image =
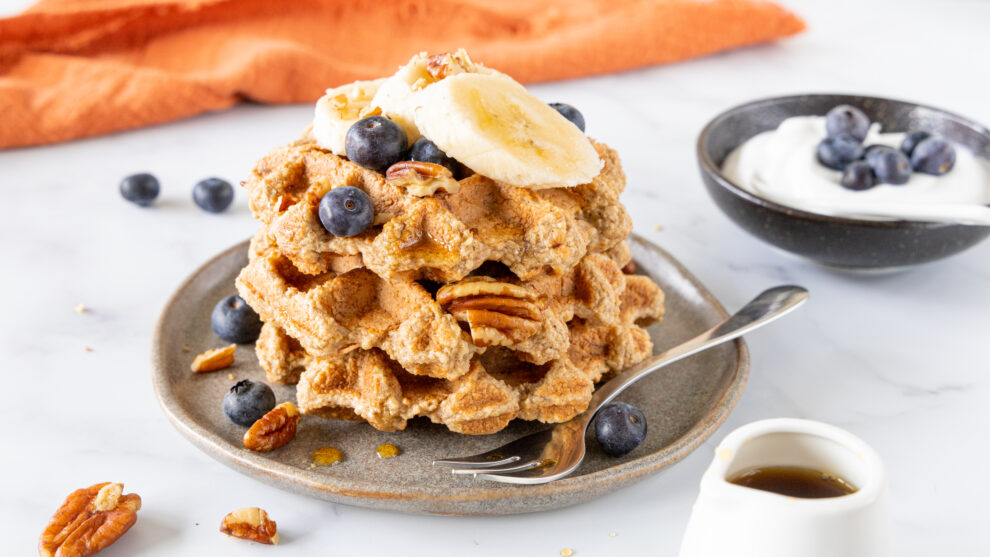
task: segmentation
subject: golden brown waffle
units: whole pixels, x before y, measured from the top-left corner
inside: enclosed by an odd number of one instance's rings
[[[663,312],[663,293],[651,280],[641,276],[626,276],[616,322],[594,324],[582,318],[575,318],[567,325],[568,351],[558,358],[539,365],[529,362],[524,354],[506,347],[490,347],[471,357],[467,372],[448,379],[411,374],[379,348],[355,348],[330,357],[313,357],[282,330],[270,322],[265,324],[257,349],[259,360],[273,381],[292,381],[300,369],[297,399],[301,412],[335,418],[364,419],[378,429],[389,431],[405,428],[408,419],[422,415],[456,432],[470,434],[489,434],[504,428],[514,418],[554,423],[568,420],[586,409],[596,382],[649,356],[652,351],[652,341],[641,325],[661,317]]]
[[[241,296],[267,321],[285,330],[311,355],[324,358],[333,357],[345,350],[379,348],[412,374],[451,379],[469,372],[470,359],[490,346],[504,346],[518,353],[522,359],[540,365],[563,356],[569,349],[568,323],[577,318],[596,326],[620,323],[620,302],[630,280],[638,284],[644,278],[624,276],[619,267],[629,259],[623,244],[610,255],[588,254],[566,274],[542,273],[522,282],[498,265],[486,265],[476,271],[492,270],[488,275],[474,275],[444,286],[405,279],[384,280],[365,268],[355,267],[343,257],[329,264],[339,271],[305,276],[260,231],[252,241],[248,264],[235,281]],[[287,370],[276,375],[290,377],[293,371]],[[647,316],[660,318],[655,310]],[[261,343],[274,342],[262,336]]]
[[[509,186],[476,174],[461,180],[456,192],[441,190],[431,196],[419,197],[409,194],[404,186],[320,148],[307,133],[297,142],[278,149],[259,161],[246,184],[252,210],[280,251],[302,274],[317,275],[327,272],[339,256],[359,256],[360,265],[386,280],[402,274],[405,278],[450,282],[460,280],[489,260],[503,264],[524,281],[548,270],[558,273],[567,272],[587,254],[607,252],[624,240],[631,230],[631,221],[618,199],[626,181],[616,153],[603,144],[595,144],[605,168],[591,183],[571,188],[558,188],[535,191]],[[325,231],[318,218],[318,204],[327,190],[344,185],[360,188],[369,195],[375,210],[374,223],[363,234],[350,238],[336,237]]]

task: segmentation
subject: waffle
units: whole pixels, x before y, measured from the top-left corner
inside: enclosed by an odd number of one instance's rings
[[[385,280],[355,263],[354,257],[338,257],[328,262],[328,271],[315,276],[303,274],[281,253],[262,229],[252,240],[248,264],[235,281],[241,296],[260,314],[263,320],[285,330],[299,347],[317,358],[332,358],[347,350],[379,348],[411,374],[452,380],[470,372],[471,359],[493,345],[509,348],[530,364],[542,365],[565,356],[570,347],[569,323],[576,318],[597,327],[624,322],[622,300],[631,282],[643,300],[631,306],[650,308],[646,316],[657,320],[662,313],[662,298],[646,277],[627,276],[619,269],[629,261],[628,250],[624,242],[606,254],[587,254],[564,275],[545,271],[523,282],[497,264],[482,265],[474,275],[444,286],[406,279]],[[277,382],[299,374],[282,364],[270,366]],[[263,335],[258,344],[276,343]],[[287,353],[286,347],[271,352]]]
[[[626,276],[615,322],[595,324],[578,316],[567,325],[568,349],[560,357],[542,364],[534,364],[523,354],[506,346],[494,346],[472,355],[465,372],[450,379],[412,374],[380,348],[354,348],[330,357],[315,357],[275,324],[266,322],[256,348],[260,362],[271,380],[281,382],[298,380],[297,401],[302,412],[326,417],[365,420],[375,428],[386,431],[404,429],[409,419],[420,416],[445,425],[452,431],[467,434],[486,434],[499,431],[515,418],[554,423],[569,420],[587,408],[596,382],[645,358],[652,352],[652,343],[643,325],[663,315],[663,293],[651,280],[641,276]]]
[[[301,139],[262,158],[245,184],[253,213],[260,220],[279,251],[303,274],[318,275],[331,271],[340,256],[360,256],[362,266],[382,278],[426,279],[443,283],[461,280],[488,261],[501,263],[523,281],[547,271],[566,273],[589,253],[603,253],[615,248],[631,232],[631,220],[618,199],[626,181],[616,153],[601,143],[594,144],[605,168],[591,183],[571,188],[554,188],[536,191],[510,186],[476,174],[461,179],[452,190],[421,197],[409,194],[404,187],[317,146],[308,131]],[[358,187],[368,194],[374,207],[375,220],[366,232],[352,238],[334,237],[323,228],[316,213],[321,197],[332,188],[343,185]]]

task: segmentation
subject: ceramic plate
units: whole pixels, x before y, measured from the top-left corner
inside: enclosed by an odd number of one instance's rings
[[[500,433],[486,436],[462,436],[422,418],[410,421],[406,431],[385,433],[366,424],[304,416],[294,441],[271,453],[252,453],[240,444],[244,429],[229,422],[221,411],[221,399],[233,383],[227,375],[265,381],[251,345],[237,346],[235,366],[215,373],[193,374],[188,367],[197,353],[226,344],[210,330],[210,311],[219,300],[235,292],[234,278],[247,261],[247,241],[223,252],[193,273],[168,301],[157,324],[152,345],[153,383],[163,410],[175,427],[196,446],[235,470],[277,487],[338,503],[413,513],[488,515],[542,511],[580,503],[627,486],[686,457],[724,421],[742,393],[749,371],[748,351],[742,341],[724,344],[668,367],[631,387],[620,399],[637,405],[646,414],[650,430],[644,443],[624,458],[607,457],[590,438],[585,462],[572,476],[552,483],[532,486],[499,484],[456,475],[430,465],[433,458],[480,453],[546,425],[516,421]],[[727,315],[716,299],[685,269],[662,249],[635,235],[629,240],[639,271],[648,275],[666,291],[665,320],[649,329],[657,351],[678,344],[722,320]],[[309,457],[314,448],[331,444],[344,452],[346,460],[331,467],[311,467]],[[386,441],[402,448],[402,455],[388,460],[378,459],[375,448]],[[272,385],[279,401],[294,400],[294,386]]]

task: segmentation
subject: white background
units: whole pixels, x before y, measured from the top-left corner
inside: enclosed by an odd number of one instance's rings
[[[137,525],[104,556],[253,555],[555,556],[566,546],[580,556],[675,555],[702,474],[718,441],[735,426],[766,417],[793,416],[829,421],[859,435],[876,448],[888,464],[898,556],[987,555],[988,445],[990,389],[986,356],[990,333],[990,242],[945,261],[898,274],[878,276],[840,274],[779,253],[737,229],[708,200],[695,167],[694,142],[699,129],[720,110],[755,98],[793,92],[859,92],[927,102],[989,123],[990,3],[972,0],[947,2],[784,2],[808,19],[809,32],[784,42],[670,66],[532,88],[544,100],[570,102],[584,111],[589,133],[619,150],[629,179],[624,199],[640,232],[672,252],[732,310],[767,285],[796,282],[812,290],[812,302],[782,323],[751,335],[752,379],[736,410],[719,432],[688,459],[636,486],[585,505],[537,515],[494,518],[456,518],[408,516],[329,504],[282,492],[234,473],[190,445],[167,422],[154,399],[148,375],[151,328],[166,298],[188,273],[215,253],[249,236],[256,229],[241,192],[227,215],[203,214],[190,201],[191,185],[212,174],[239,182],[262,154],[296,136],[310,117],[310,107],[247,106],[167,125],[56,146],[0,152],[0,371],[4,378],[0,412],[0,542],[5,554],[30,555],[47,519],[69,491],[100,481],[122,481],[145,499]],[[222,515],[248,504],[265,507],[278,522],[285,544],[275,549],[225,539],[216,532]],[[116,189],[121,176],[140,171],[154,172],[163,182],[163,194],[154,208],[141,210],[122,201]],[[17,0],[2,7],[10,15],[28,3]],[[83,315],[72,311],[78,303],[91,309]]]

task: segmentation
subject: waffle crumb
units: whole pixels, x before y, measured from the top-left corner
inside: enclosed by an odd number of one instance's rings
[[[92,352],[95,350],[91,347],[87,346],[83,349],[87,352]]]
[[[231,373],[229,373],[227,377],[229,381],[230,379],[232,382],[235,378],[233,374]]]
[[[79,304],[74,307],[74,311],[77,313],[81,314],[86,312],[87,310],[86,306],[82,304]]]
[[[662,226],[658,224],[659,225],[654,225],[654,231],[662,231],[663,229],[663,227]]]
[[[617,533],[613,531],[609,533],[609,537],[616,537],[617,535]]]
[[[569,557],[573,555],[574,555],[574,551],[572,549],[568,548],[564,548],[560,550],[560,555],[563,557]]]
[[[189,352],[191,348],[190,347],[189,345],[184,345],[183,347],[183,351],[185,352]]]

